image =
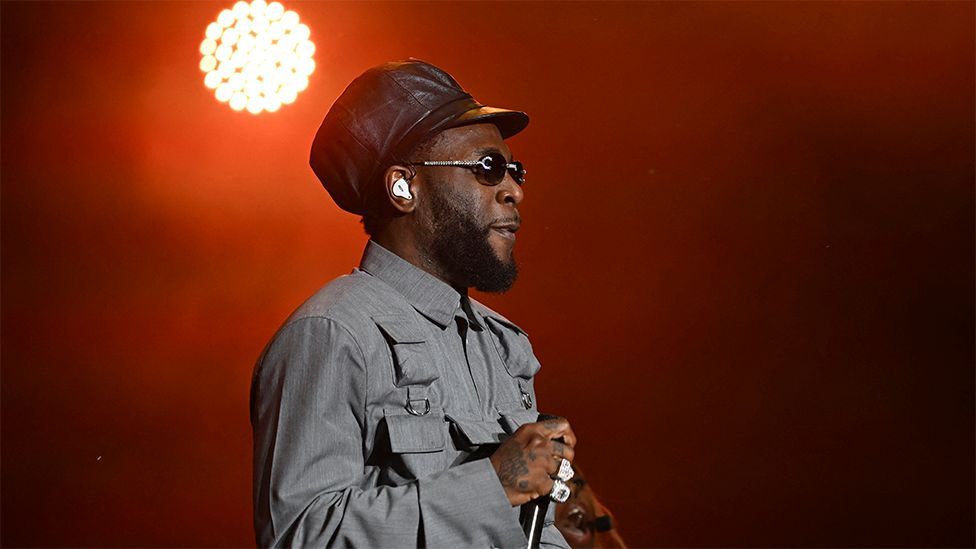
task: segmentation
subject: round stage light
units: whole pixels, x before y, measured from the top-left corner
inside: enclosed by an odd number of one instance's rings
[[[300,92],[307,88],[310,74],[315,70],[315,44],[310,40],[311,32],[308,26],[301,22],[297,13],[287,9],[278,1],[253,0],[249,2],[240,0],[229,9],[222,10],[214,21],[207,26],[199,50],[202,57],[198,67],[205,73],[204,85],[214,92],[215,98],[237,112],[245,110],[253,114],[278,111],[282,106],[293,103]]]

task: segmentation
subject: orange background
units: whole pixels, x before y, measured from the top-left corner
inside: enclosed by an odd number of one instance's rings
[[[289,3],[312,29],[318,68],[296,103],[271,116],[232,112],[203,87],[197,49],[206,26],[229,1],[217,3],[2,3],[2,543],[9,546],[238,546],[251,544],[249,378],[254,360],[283,318],[316,288],[357,264],[365,238],[356,218],[337,209],[307,167],[308,145],[326,110],[348,82],[370,65],[412,55],[442,66],[485,103],[527,110],[533,123],[510,143],[529,171],[517,254],[523,274],[511,293],[484,299],[527,329],[543,366],[538,388],[542,410],[569,416],[581,440],[577,457],[633,546],[973,546],[974,537],[974,3]]]

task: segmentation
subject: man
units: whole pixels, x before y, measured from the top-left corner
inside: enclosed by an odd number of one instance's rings
[[[258,545],[388,547],[526,547],[527,539],[519,522],[519,506],[539,497],[565,498],[570,490],[557,477],[567,480],[576,439],[566,419],[537,422],[533,377],[539,366],[524,332],[505,318],[467,296],[467,290],[504,291],[513,284],[517,271],[513,256],[525,172],[502,140],[522,130],[529,122],[525,113],[481,106],[441,69],[413,59],[374,67],[352,82],[328,112],[312,144],[311,167],[340,208],[361,215],[370,238],[360,268],[327,284],[288,318],[260,357],[252,380],[251,417],[254,433],[255,526]],[[549,514],[541,544],[566,547]]]

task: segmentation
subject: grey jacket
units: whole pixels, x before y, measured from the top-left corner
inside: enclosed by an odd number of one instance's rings
[[[251,390],[251,418],[254,434],[254,517],[258,546],[443,547],[526,547],[526,538],[518,523],[519,508],[511,506],[487,457],[492,449],[520,425],[537,419],[533,377],[540,367],[524,332],[511,322],[371,241],[366,248],[360,268],[327,284],[290,316],[263,352],[254,371]],[[569,547],[552,524],[552,504],[542,544]]]

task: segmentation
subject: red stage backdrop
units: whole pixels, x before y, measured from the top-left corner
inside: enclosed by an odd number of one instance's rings
[[[337,209],[307,167],[308,145],[325,112],[347,83],[369,66],[412,55],[441,65],[484,102],[525,109],[533,123],[510,144],[529,170],[517,255],[523,274],[511,293],[483,298],[527,329],[543,364],[538,391],[542,410],[568,416],[580,437],[578,458],[633,546],[972,546],[974,542],[974,3],[289,3],[312,29],[318,67],[297,102],[269,116],[232,112],[203,87],[198,48],[204,29],[229,2],[2,3],[2,544],[8,546],[244,546],[252,543],[248,386],[253,362],[282,319],[318,286],[356,266],[365,238],[356,218]]]

